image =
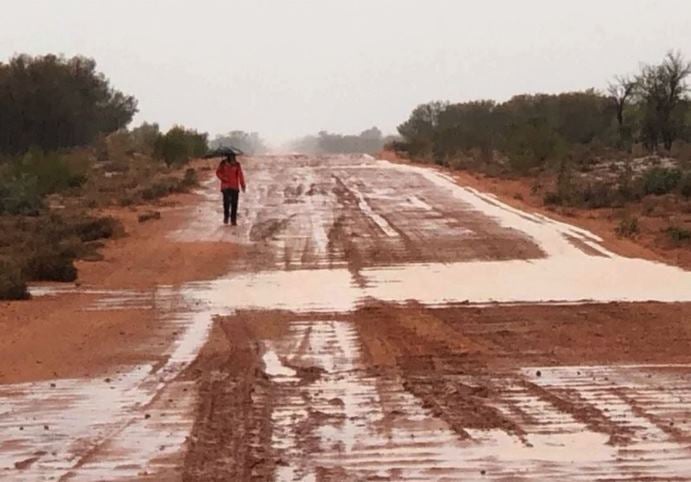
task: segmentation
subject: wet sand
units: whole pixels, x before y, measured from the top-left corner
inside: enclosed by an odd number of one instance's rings
[[[87,323],[112,323],[112,329],[86,343],[88,356],[72,355],[73,361],[102,360],[80,373],[74,370],[31,378],[30,359],[15,356],[16,371],[0,386],[0,476],[9,480],[73,477],[79,480],[369,480],[567,479],[684,477],[691,473],[689,443],[690,364],[691,274],[677,267],[616,255],[604,241],[586,230],[512,207],[491,196],[460,186],[440,172],[356,156],[277,156],[246,160],[249,193],[241,198],[239,227],[221,226],[216,182],[208,180],[190,203],[174,210],[177,221],[151,228],[134,242],[112,248],[111,266],[97,263],[80,287],[38,291],[34,303],[71,304],[69,310],[80,313],[71,326],[80,331]],[[16,340],[31,349],[30,333],[42,325],[38,319],[21,332],[9,316]],[[136,320],[137,335],[122,341],[122,324],[119,313]]]

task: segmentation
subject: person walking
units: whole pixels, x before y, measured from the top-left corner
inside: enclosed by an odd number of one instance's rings
[[[220,163],[215,174],[221,182],[221,190],[223,198],[223,210],[224,214],[223,223],[227,225],[230,220],[232,226],[237,226],[237,214],[239,198],[239,191],[245,192],[246,188],[242,167],[234,154],[228,154]]]

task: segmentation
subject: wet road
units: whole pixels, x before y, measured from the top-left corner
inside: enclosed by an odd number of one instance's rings
[[[164,361],[145,366],[114,367],[110,376],[33,384],[0,386],[0,477],[9,480],[114,480],[118,479],[187,480],[275,479],[280,480],[467,480],[477,478],[575,479],[691,478],[691,411],[691,367],[685,363],[610,365],[534,367],[520,364],[497,373],[463,359],[470,349],[463,334],[433,317],[402,318],[385,331],[368,328],[383,321],[366,310],[381,303],[399,308],[413,302],[420,310],[548,303],[564,307],[614,301],[691,302],[691,273],[661,264],[615,256],[590,232],[507,206],[491,196],[462,187],[431,169],[394,164],[359,156],[278,156],[247,160],[248,193],[241,198],[240,227],[220,226],[221,213],[215,181],[211,180],[185,226],[169,235],[170,242],[225,241],[243,246],[230,274],[220,279],[180,286],[162,286],[151,292],[102,293],[88,310],[149,309],[178,342],[161,349]],[[440,402],[454,395],[480,405],[481,424],[458,413],[466,408]],[[206,361],[203,353],[194,376],[188,370],[207,340],[225,347]],[[429,384],[441,386],[446,393],[437,396]],[[229,317],[214,326],[214,314]]]

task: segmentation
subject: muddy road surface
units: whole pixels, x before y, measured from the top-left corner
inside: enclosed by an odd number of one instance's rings
[[[194,204],[184,207],[183,221],[166,233],[161,245],[233,246],[218,258],[226,274],[210,280],[116,289],[90,284],[69,288],[36,288],[34,301],[70,299],[87,321],[117,314],[147,313],[150,338],[113,338],[122,353],[136,353],[129,364],[121,353],[118,363],[83,376],[55,377],[0,384],[0,479],[5,480],[315,480],[691,480],[691,273],[675,267],[617,255],[593,233],[508,206],[495,197],[461,186],[434,169],[384,162],[365,156],[314,157],[285,154],[245,160],[249,189],[241,199],[239,227],[223,226],[215,180],[206,181]],[[188,266],[195,250],[181,250]]]

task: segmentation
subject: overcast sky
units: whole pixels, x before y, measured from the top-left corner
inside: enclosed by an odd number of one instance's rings
[[[5,60],[16,53],[44,53],[83,54],[95,58],[115,87],[138,98],[140,111],[135,122],[156,121],[166,128],[176,122],[214,134],[234,129],[253,130],[276,142],[322,129],[355,134],[375,124],[390,134],[415,105],[432,100],[504,99],[519,93],[604,88],[613,74],[634,72],[641,62],[656,62],[670,49],[680,49],[687,57],[691,56],[691,0],[471,0],[121,0],[116,2],[89,0],[4,0],[0,24],[0,59]]]

